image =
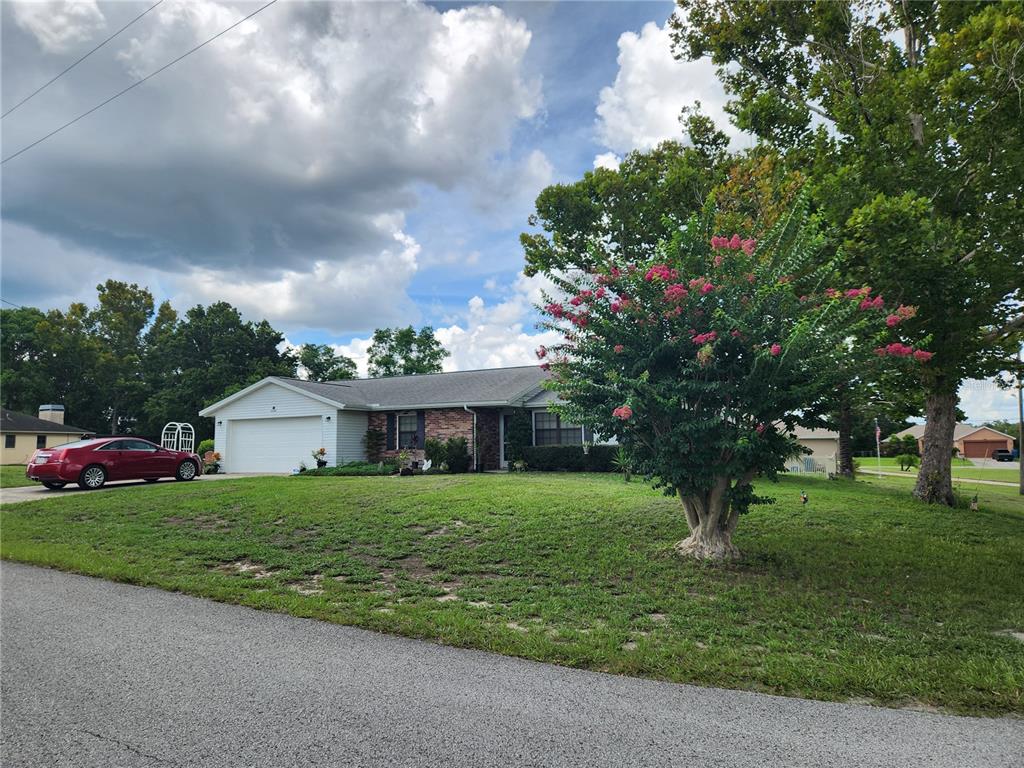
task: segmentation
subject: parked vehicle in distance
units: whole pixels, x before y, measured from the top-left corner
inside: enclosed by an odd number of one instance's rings
[[[51,448],[35,450],[26,468],[26,478],[40,482],[49,489],[59,489],[72,482],[87,490],[100,488],[109,480],[141,479],[152,483],[166,476],[181,481],[193,480],[200,473],[201,461],[197,454],[167,449],[141,438],[119,436],[113,437],[84,439]]]
[[[997,461],[1004,462],[1012,461],[1014,457],[1014,452],[1006,449],[998,449],[993,451],[991,458]]]

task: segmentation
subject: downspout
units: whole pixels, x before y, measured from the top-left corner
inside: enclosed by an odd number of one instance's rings
[[[477,448],[477,413],[464,404],[463,409],[468,413],[472,414],[473,419],[472,434],[472,451],[473,455],[474,471],[479,471],[479,464]]]

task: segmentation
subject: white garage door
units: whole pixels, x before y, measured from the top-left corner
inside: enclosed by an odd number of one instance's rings
[[[228,425],[227,454],[225,458],[225,471],[230,472],[289,472],[303,461],[308,466],[312,464],[311,452],[323,444],[321,416],[231,420]]]

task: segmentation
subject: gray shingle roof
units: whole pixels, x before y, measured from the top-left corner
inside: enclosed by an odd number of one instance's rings
[[[522,404],[523,400],[535,394],[550,374],[536,365],[529,366],[351,380],[335,382],[313,382],[275,377],[291,385],[348,407],[359,409],[422,407]]]
[[[5,409],[0,409],[0,431],[5,433],[12,432],[34,433],[91,434],[92,430],[81,429],[67,424],[59,424],[29,415]]]

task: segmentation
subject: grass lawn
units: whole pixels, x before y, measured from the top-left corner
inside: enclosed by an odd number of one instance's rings
[[[616,475],[516,475],[320,478],[258,478],[137,487],[5,506],[0,512],[2,557],[346,624],[579,667],[676,681],[836,700],[852,699],[987,714],[1024,713],[1024,643],[998,631],[1024,631],[1024,503],[1008,494],[985,493],[981,512],[927,507],[910,499],[902,477],[851,483],[792,478],[758,488],[778,499],[742,519],[735,539],[747,558],[736,566],[710,567],[678,559],[671,546],[687,532],[678,502],[636,482],[627,485]],[[801,488],[811,497],[807,508],[798,503]]]
[[[1002,467],[980,467],[961,460],[953,460],[952,473],[954,480],[960,478],[981,479],[1004,482],[1019,482],[1019,470]],[[895,459],[882,457],[881,462],[881,472],[897,472],[901,471],[899,466]],[[876,459],[858,458],[857,462],[860,469],[870,472],[879,468]],[[912,468],[904,473],[911,477],[916,477],[917,468]]]
[[[38,484],[25,477],[25,464],[18,464],[16,465],[0,465],[0,488],[29,486]]]

